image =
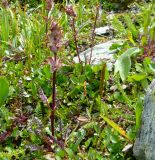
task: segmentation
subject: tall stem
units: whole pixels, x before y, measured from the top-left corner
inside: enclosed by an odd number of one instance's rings
[[[55,114],[56,100],[56,66],[54,66],[53,78],[53,82],[52,97],[52,104],[51,108],[52,110],[51,115],[50,119],[51,117],[51,130],[53,137],[54,135],[54,129],[55,131],[54,126]],[[57,56],[55,52],[54,54],[54,58],[55,64],[53,65],[56,65]]]
[[[75,27],[75,18],[73,16],[72,22],[72,26],[74,39],[75,47],[76,47],[76,51],[79,61],[79,63],[81,63],[81,59],[80,59],[78,47],[77,40],[77,33]]]
[[[96,14],[94,23],[91,36],[91,49],[90,54],[89,65],[91,63],[92,53],[94,44],[95,34],[95,30],[98,16],[99,12],[99,5],[97,5],[96,10]]]

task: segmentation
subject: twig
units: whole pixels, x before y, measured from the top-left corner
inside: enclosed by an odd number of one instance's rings
[[[78,46],[77,37],[77,33],[75,25],[75,20],[76,16],[75,9],[74,11],[73,6],[69,5],[71,6],[67,6],[65,9],[66,13],[71,19],[71,24],[70,22],[71,26],[71,29],[72,27],[74,41],[76,49],[76,51],[79,61],[80,64],[81,62],[81,60],[79,54]]]
[[[62,131],[62,123],[61,118],[59,124],[59,128],[60,136],[61,140],[63,140]]]
[[[77,38],[77,32],[75,28],[75,18],[73,16],[72,21],[72,27],[74,40],[75,45],[76,49],[76,52],[78,57],[79,63],[81,63],[81,59],[80,59],[78,47]]]
[[[99,5],[97,5],[96,10],[96,14],[94,23],[91,36],[91,49],[90,54],[89,65],[91,63],[92,55],[93,48],[94,44],[95,34],[95,32],[97,20],[99,13]]]

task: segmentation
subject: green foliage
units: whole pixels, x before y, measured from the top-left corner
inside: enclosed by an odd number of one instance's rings
[[[0,77],[0,108],[1,106],[5,101],[9,94],[9,85],[7,79],[3,77]]]
[[[141,51],[139,48],[134,47],[132,48],[131,48],[126,51],[122,54],[121,55],[117,60],[115,64],[115,75],[118,71],[120,74],[120,76],[123,81],[126,80],[127,77],[130,71],[131,67],[131,56],[133,56]]]
[[[123,148],[128,144],[134,141],[137,131],[141,124],[141,117],[143,105],[144,93],[150,82],[154,78],[155,66],[153,59],[154,47],[154,15],[154,3],[150,3],[139,7],[139,12],[134,14],[126,12],[120,13],[116,13],[112,21],[106,18],[108,13],[104,11],[97,21],[97,27],[106,23],[111,23],[115,30],[112,38],[119,38],[123,39],[122,44],[114,44],[110,49],[115,49],[116,53],[114,56],[115,60],[115,65],[109,71],[105,61],[101,64],[93,65],[79,63],[75,64],[72,60],[76,54],[72,29],[70,25],[69,17],[64,13],[65,1],[61,4],[57,4],[48,12],[46,9],[45,2],[31,0],[21,2],[30,5],[21,6],[17,3],[11,3],[9,8],[1,7],[0,13],[1,17],[0,22],[0,40],[1,44],[0,49],[0,131],[0,159],[45,159],[48,153],[53,157],[57,159],[93,159],[104,160],[108,159],[112,160],[121,159],[131,159],[132,155],[122,152]],[[64,38],[62,50],[58,54],[60,61],[60,66],[57,71],[56,88],[55,133],[55,138],[48,139],[51,135],[51,125],[50,121],[52,96],[51,93],[53,89],[51,83],[53,68],[47,64],[47,58],[53,54],[49,49],[47,40],[51,19],[56,19],[62,27]],[[79,0],[78,2],[70,1],[77,14],[75,21],[79,51],[87,49],[91,45],[88,39],[91,39],[90,34],[96,13],[96,6],[99,1],[87,1]],[[95,37],[94,44],[98,44],[102,41],[107,41],[108,37]],[[104,7],[112,8],[117,6],[113,2],[103,1]],[[40,88],[43,90],[44,98],[49,105],[42,100],[39,92]],[[131,3],[127,0],[125,6]],[[27,118],[24,123],[24,117]],[[144,17],[148,17],[148,20]]]
[[[0,152],[0,158],[3,160],[9,160],[13,158],[18,159],[22,157],[23,154],[24,156],[24,150],[22,149],[17,150],[13,150],[10,148],[9,150],[9,147],[7,152]]]
[[[141,120],[142,110],[143,104],[141,99],[139,98],[135,107],[136,121],[136,128],[139,129],[141,125]]]
[[[128,40],[134,45],[135,45],[135,39],[137,39],[138,38],[139,30],[138,31],[139,27],[135,24],[134,20],[135,21],[132,17],[132,15],[127,14],[129,13],[124,13],[123,15],[121,14],[117,16],[116,16],[113,18],[111,23],[117,33],[118,38],[119,37],[123,37]]]
[[[112,24],[114,28],[115,29],[122,35],[126,35],[127,33],[125,32],[127,32],[123,24],[118,18],[114,17],[112,23]]]
[[[109,1],[105,0],[101,0],[102,5],[103,3],[103,8],[107,10],[120,10],[128,8],[128,6],[136,1],[137,0],[121,0],[123,1],[117,0],[107,0]]]

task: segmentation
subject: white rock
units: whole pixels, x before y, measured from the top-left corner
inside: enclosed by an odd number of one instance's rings
[[[100,36],[110,33],[110,30],[113,29],[109,26],[104,26],[106,27],[100,27],[95,29],[95,34]]]
[[[102,62],[106,62],[109,69],[111,69],[111,67],[112,67],[115,60],[113,56],[116,51],[114,50],[110,50],[111,45],[115,43],[117,43],[121,44],[123,42],[120,40],[113,40],[100,44],[94,46],[92,51],[91,64],[94,65],[101,64]],[[87,49],[87,50],[82,52],[81,54],[80,52],[80,57],[81,61],[85,62],[89,62],[91,53],[91,48]],[[77,56],[72,59],[76,62],[74,63],[79,63],[78,56]]]

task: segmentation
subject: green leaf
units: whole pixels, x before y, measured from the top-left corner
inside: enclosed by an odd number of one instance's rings
[[[73,157],[74,156],[74,152],[71,150],[73,149],[67,148],[65,149],[69,156],[69,157]]]
[[[135,109],[136,121],[136,127],[138,130],[141,125],[141,114],[142,116],[143,103],[141,99],[140,98],[137,102]]]
[[[140,48],[135,47],[131,48],[124,52],[117,60],[115,64],[115,75],[118,71],[123,82],[124,81],[125,81],[130,71],[131,67],[131,58],[130,58],[131,56],[136,54],[140,52],[142,50],[138,49]]]
[[[0,106],[3,104],[8,96],[9,92],[9,85],[7,80],[5,79],[7,78],[1,77],[0,78]]]
[[[146,78],[147,75],[145,74],[134,74],[130,76],[129,79],[130,80],[140,81]]]
[[[118,59],[115,64],[115,75],[118,71],[120,75],[120,76],[123,82],[124,81],[125,81],[128,75],[131,68],[131,60],[129,56],[126,56],[124,55],[119,58]]]
[[[86,135],[85,130],[81,130],[81,132],[78,132],[77,136],[77,140],[74,144],[72,148],[73,151],[77,151],[79,145],[84,138],[85,135],[85,133]]]
[[[130,140],[125,131],[113,121],[106,117],[101,115],[101,116],[104,120],[105,121],[113,128],[117,131],[123,136],[130,141]]]
[[[155,71],[155,63],[151,63],[150,65],[149,63],[149,67],[154,73]]]
[[[130,48],[121,55],[121,56],[125,55],[126,56],[130,56],[135,55],[140,52],[142,52],[140,51],[142,50],[137,47],[132,47],[134,48]]]

